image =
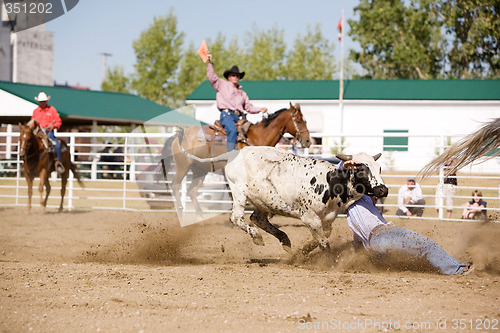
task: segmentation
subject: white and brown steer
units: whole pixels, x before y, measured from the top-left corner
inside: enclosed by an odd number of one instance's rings
[[[376,161],[381,154],[371,156],[364,153],[353,155],[337,155],[343,162],[339,168],[328,162],[299,156],[279,148],[250,146],[238,151],[233,151],[211,159],[198,159],[193,155],[188,156],[202,162],[206,162],[218,159],[227,159],[228,163],[225,169],[226,177],[232,192],[233,199],[232,222],[251,235],[255,244],[264,245],[263,239],[256,226],[273,235],[279,240],[286,251],[291,252],[291,243],[287,235],[268,221],[274,214],[301,219],[315,238],[302,249],[305,254],[319,245],[324,250],[329,248],[328,238],[331,234],[332,224],[339,213],[365,194],[381,197],[387,196],[388,190],[380,175],[381,168]],[[248,224],[243,217],[247,200],[256,207],[250,218],[253,223]]]

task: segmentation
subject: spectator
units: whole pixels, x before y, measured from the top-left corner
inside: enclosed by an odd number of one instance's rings
[[[465,207],[462,215],[462,219],[487,219],[487,214],[486,208],[488,203],[482,200],[482,192],[478,190],[472,191],[472,200],[468,202],[463,205]]]
[[[407,180],[407,184],[401,187],[398,193],[398,209],[396,215],[403,216],[401,215],[412,216],[417,215],[418,217],[422,216],[424,209],[425,202],[420,185],[416,183],[415,178],[410,176]]]
[[[440,198],[444,199],[443,200],[443,206],[447,211],[447,218],[451,218],[453,209],[453,197],[455,196],[457,185],[456,169],[455,169],[457,162],[456,158],[451,158],[445,162],[444,167],[444,171],[445,177],[443,183],[439,183],[436,190],[435,201],[436,208],[439,213],[439,208],[441,204]]]

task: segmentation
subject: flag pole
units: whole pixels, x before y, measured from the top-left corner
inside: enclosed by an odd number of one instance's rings
[[[344,80],[343,76],[344,66],[344,35],[344,9],[342,9],[342,14],[340,24],[341,28],[340,29],[340,45],[341,49],[340,56],[340,67],[339,90],[339,97],[340,117],[340,133],[343,134],[344,128],[344,107],[343,103],[344,87]],[[341,145],[342,143],[342,136],[341,138]],[[343,147],[340,148],[343,150]]]

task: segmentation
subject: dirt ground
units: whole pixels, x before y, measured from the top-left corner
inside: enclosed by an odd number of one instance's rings
[[[344,217],[337,219],[331,239],[332,251],[328,256],[317,251],[306,258],[286,253],[275,238],[264,233],[265,247],[255,246],[248,235],[228,223],[228,215],[221,215],[203,223],[181,228],[174,214],[162,212],[148,213],[110,211],[36,212],[27,214],[23,208],[0,208],[0,332],[292,332],[309,331],[380,332],[419,332],[500,331],[500,224],[465,223],[395,219],[391,223],[419,232],[435,240],[451,255],[464,262],[473,260],[476,270],[467,276],[443,276],[431,271],[408,270],[402,265],[393,268],[383,267],[371,261],[363,253],[354,253],[351,243],[352,237]],[[299,220],[274,217],[273,222],[289,235],[295,252],[312,236]]]

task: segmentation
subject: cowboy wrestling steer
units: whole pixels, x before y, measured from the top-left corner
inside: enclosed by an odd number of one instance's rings
[[[376,161],[381,154],[372,156],[362,153],[354,155],[336,155],[343,161],[338,168],[328,162],[298,156],[278,148],[266,147],[246,147],[237,154],[233,154],[226,167],[226,176],[233,195],[233,208],[231,218],[232,222],[251,235],[255,244],[264,245],[262,237],[255,225],[278,238],[286,252],[291,252],[291,243],[287,235],[268,221],[274,214],[302,219],[315,238],[302,249],[304,253],[310,252],[318,245],[324,250],[329,248],[328,238],[332,229],[332,223],[339,213],[365,194],[386,197],[389,192],[380,175],[380,166]],[[244,219],[244,210],[247,199],[256,207],[250,218],[253,223],[247,224]]]

